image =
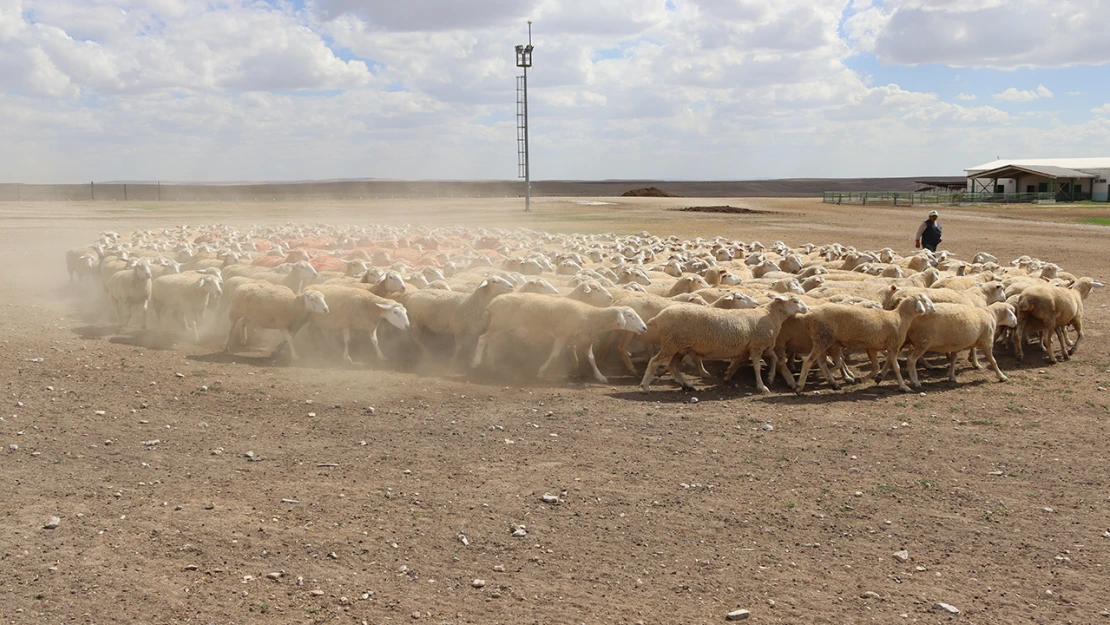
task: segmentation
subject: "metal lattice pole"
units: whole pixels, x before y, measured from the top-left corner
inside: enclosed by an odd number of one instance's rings
[[[525,181],[525,211],[530,213],[530,170],[527,91],[527,69],[532,66],[531,21],[528,21],[528,45],[516,45],[516,65],[523,69],[523,76],[519,77],[518,88],[518,177],[523,177]]]

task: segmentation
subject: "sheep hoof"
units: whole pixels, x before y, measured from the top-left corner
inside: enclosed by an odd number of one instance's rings
[[[1006,382],[1010,379],[1008,377],[1004,375],[1000,375],[999,378],[999,382]]]
[[[681,390],[688,392],[692,392],[696,390],[694,386],[690,385],[681,385]]]
[[[603,384],[607,384],[608,382],[607,378],[603,376],[599,376],[601,377],[595,377],[595,379],[598,383]]]
[[[649,387],[641,385],[641,392],[645,394],[648,394],[649,392]]]

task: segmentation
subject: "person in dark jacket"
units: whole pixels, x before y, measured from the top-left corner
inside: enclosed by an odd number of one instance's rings
[[[942,241],[942,227],[936,223],[940,214],[935,210],[929,212],[927,220],[923,221],[917,231],[915,238],[915,248],[920,248],[923,246],[933,252],[936,252],[938,244]]]

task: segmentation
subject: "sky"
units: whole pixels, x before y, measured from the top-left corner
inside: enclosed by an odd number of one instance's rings
[[[964,169],[999,158],[1110,156],[1110,0],[0,0],[0,182],[49,183],[120,180],[261,181],[355,178],[508,180],[518,177],[515,45],[528,43],[527,21],[532,20],[533,66],[528,72],[531,172],[533,180],[663,179],[680,180],[741,180],[766,178],[961,175]]]

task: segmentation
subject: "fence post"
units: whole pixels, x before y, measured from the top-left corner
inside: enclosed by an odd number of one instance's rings
[[[95,200],[95,193],[94,182],[90,181],[90,201]]]

